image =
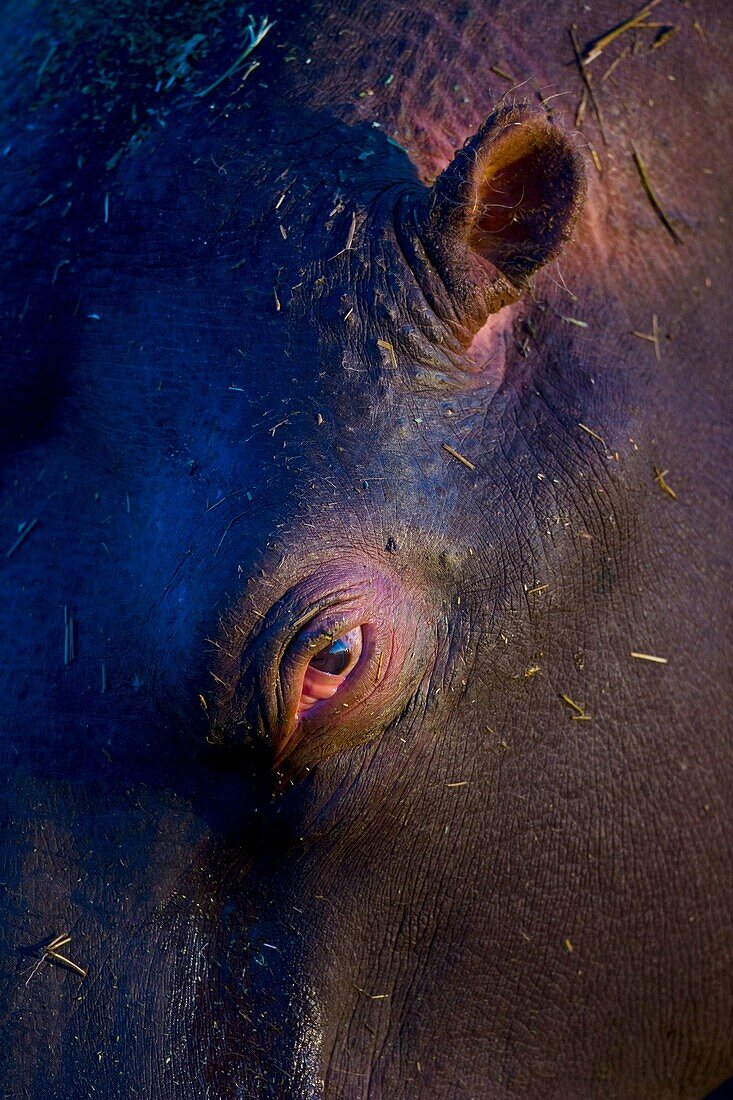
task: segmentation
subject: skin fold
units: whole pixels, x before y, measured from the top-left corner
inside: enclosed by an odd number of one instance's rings
[[[641,29],[624,28],[587,67],[600,118],[584,86],[568,29],[582,50],[635,12],[614,2],[287,3],[248,11],[223,1],[103,5],[11,0],[2,7],[0,454],[2,761],[0,812],[0,1096],[11,1098],[442,1100],[700,1100],[732,1074],[730,680],[726,618],[730,549],[727,400],[730,392],[730,16],[727,3],[660,0]],[[299,714],[308,653],[366,623],[365,657],[337,696]],[[488,178],[523,219],[504,220]],[[86,975],[43,951],[62,934],[60,953]],[[491,145],[508,118],[519,136]]]

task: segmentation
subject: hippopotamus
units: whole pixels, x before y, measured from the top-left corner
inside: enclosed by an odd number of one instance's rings
[[[726,590],[725,397],[733,332],[725,141],[731,107],[729,13],[724,0],[703,5],[453,0],[306,0],[245,8],[228,0],[12,1],[4,6],[0,412],[2,560],[3,810],[1,891],[3,1095],[9,1098],[544,1100],[700,1100],[733,1074],[730,899],[733,771],[725,720],[730,684],[723,599]]]

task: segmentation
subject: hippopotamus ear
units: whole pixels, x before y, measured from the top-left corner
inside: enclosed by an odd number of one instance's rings
[[[559,253],[568,238],[582,206],[585,192],[585,174],[582,159],[566,135],[541,112],[524,105],[498,108],[466,144],[419,202],[413,229],[420,243],[413,241],[418,278],[432,307],[447,321],[463,344],[467,344],[490,315],[518,298],[527,285],[528,276]]]

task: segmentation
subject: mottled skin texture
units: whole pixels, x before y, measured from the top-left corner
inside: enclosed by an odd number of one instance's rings
[[[589,195],[573,241],[491,328],[492,368],[471,375],[440,318],[415,317],[415,284],[394,250],[395,198],[430,183],[504,95],[547,105],[569,131],[582,89],[566,31],[574,20],[583,44],[630,13],[619,3],[430,3],[268,8],[278,23],[255,53],[261,68],[198,97],[242,51],[244,17],[221,3],[118,17],[16,2],[4,5],[2,80],[7,106],[2,166],[2,532],[9,548],[22,521],[39,523],[1,569],[3,622],[2,1047],[4,1097],[205,1098],[700,1098],[731,1074],[731,757],[727,726],[730,680],[721,605],[729,588],[724,410],[731,332],[729,228],[730,19],[726,3],[662,3],[654,13],[681,30],[653,52],[650,30],[601,86],[600,78],[625,41],[593,64],[609,145],[589,110],[576,143],[598,150],[601,176],[588,157]],[[222,656],[295,582],[353,556],[387,572],[425,608],[434,653],[418,688],[380,737],[327,760],[275,798],[264,753],[246,745],[212,745],[199,694],[226,715]],[[649,205],[629,152],[636,146],[684,243],[676,247]],[[30,973],[42,945],[64,930],[87,978],[48,963]],[[182,42],[209,36],[167,90]],[[64,666],[64,606],[74,618],[75,659]],[[647,332],[658,315],[661,358],[633,330]],[[581,703],[593,719],[574,722],[560,692]],[[654,467],[668,468],[675,501],[654,482]],[[670,658],[666,667],[630,659],[632,649]],[[445,442],[471,460],[473,472],[442,449]],[[396,370],[375,341],[393,343]],[[516,91],[490,65],[516,77]]]

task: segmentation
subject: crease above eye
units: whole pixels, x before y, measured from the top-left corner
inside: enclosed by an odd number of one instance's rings
[[[319,651],[310,662],[304,676],[297,711],[299,717],[308,711],[320,701],[333,697],[358,664],[363,649],[363,633],[361,627],[356,627],[337,638],[327,647]]]

